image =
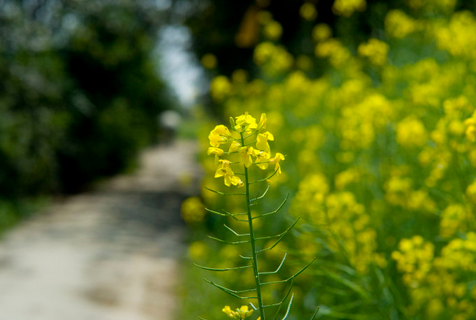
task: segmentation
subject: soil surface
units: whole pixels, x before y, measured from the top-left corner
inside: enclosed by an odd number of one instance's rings
[[[0,320],[172,320],[177,306],[175,291],[178,279],[179,261],[185,251],[184,242],[185,228],[180,217],[180,204],[185,197],[197,192],[200,171],[193,159],[196,149],[195,144],[188,142],[177,142],[167,146],[157,146],[142,153],[140,166],[134,173],[119,176],[104,182],[90,192],[69,197],[55,203],[9,232],[0,242]]]

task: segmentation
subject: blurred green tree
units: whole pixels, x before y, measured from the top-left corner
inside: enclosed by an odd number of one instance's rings
[[[5,0],[0,2],[0,76],[2,80],[0,91],[0,195],[7,198],[44,193],[77,191],[93,179],[118,172],[132,165],[139,149],[157,140],[158,136],[158,115],[170,106],[168,95],[157,74],[158,66],[152,54],[156,44],[157,31],[164,22],[167,8],[161,7],[155,1],[98,1],[54,0],[32,1]]]

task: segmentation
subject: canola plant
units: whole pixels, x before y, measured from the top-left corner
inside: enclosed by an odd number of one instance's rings
[[[215,101],[223,106],[227,117],[249,111],[255,114],[266,113],[275,139],[280,141],[280,152],[286,156],[283,173],[272,181],[279,187],[270,189],[270,199],[277,199],[285,192],[291,191],[289,213],[302,222],[289,240],[280,244],[280,250],[303,262],[317,256],[316,262],[295,283],[297,289],[293,319],[305,319],[317,303],[320,307],[318,319],[437,319],[468,320],[476,317],[476,74],[476,15],[468,11],[455,11],[455,0],[414,0],[406,2],[409,9],[419,13],[417,19],[401,10],[389,11],[384,21],[385,33],[360,44],[354,51],[346,47],[324,23],[314,27],[315,56],[292,56],[285,47],[279,45],[280,25],[265,11],[262,15],[264,40],[256,46],[253,59],[261,71],[261,78],[247,80],[245,71],[237,70],[232,77],[216,76],[211,84],[211,95]],[[195,260],[238,262],[233,248],[215,250],[208,244],[198,241],[191,244],[189,252]],[[336,14],[347,16],[356,10],[365,10],[365,1],[338,1],[334,5]],[[329,70],[320,78],[311,78],[307,72],[317,60],[328,60]],[[226,203],[204,189],[202,197],[205,203],[219,203],[223,208],[240,207],[231,200]],[[213,159],[203,157],[202,163],[209,172],[216,170]],[[219,182],[209,174],[203,185],[218,188]],[[280,259],[273,253],[268,255],[266,263],[272,266]],[[304,18],[314,15],[307,4],[301,11]],[[222,277],[225,282],[236,283],[242,279]],[[204,133],[202,150],[206,150],[208,139]],[[271,230],[277,227],[271,223],[265,227]]]

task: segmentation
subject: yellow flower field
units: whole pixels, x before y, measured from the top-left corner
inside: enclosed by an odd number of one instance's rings
[[[320,305],[319,317],[323,319],[415,319],[468,320],[476,317],[476,70],[476,15],[468,11],[454,11],[455,1],[408,1],[408,6],[420,12],[418,19],[398,10],[389,11],[385,19],[385,34],[369,39],[352,50],[332,35],[327,25],[319,24],[313,30],[315,57],[294,57],[275,39],[266,40],[255,47],[254,60],[261,71],[261,78],[247,81],[237,69],[235,77],[216,76],[211,85],[211,96],[224,107],[225,118],[248,112],[255,117],[266,112],[268,125],[274,132],[258,138],[259,150],[273,149],[273,139],[277,140],[283,157],[282,174],[271,179],[270,201],[262,205],[264,209],[275,208],[284,195],[290,192],[290,204],[284,208],[295,218],[302,217],[296,231],[280,245],[279,252],[288,252],[297,267],[314,256],[318,259],[296,282],[296,306],[293,311],[293,319],[308,319],[315,305]],[[202,185],[218,190],[226,185],[238,190],[241,180],[222,162],[223,173],[216,171],[214,157],[203,154],[202,162],[208,173]],[[216,250],[212,243],[202,247],[195,242],[190,249],[193,260],[237,263],[235,254],[226,249]],[[226,201],[203,189],[202,200],[226,208],[240,208],[241,204],[230,198]],[[335,1],[335,14],[348,15],[353,11],[365,9],[365,1],[355,1],[347,8],[344,1]],[[310,78],[305,67],[324,59],[331,65],[322,77]],[[212,137],[217,145],[209,147],[208,135],[204,134],[201,150],[219,156],[220,136]],[[263,227],[271,232],[286,224],[286,219],[266,222]],[[274,252],[267,256],[266,264],[273,270],[280,261]],[[240,276],[219,275],[223,282],[240,283]],[[222,221],[208,216],[207,227],[215,230]],[[239,154],[242,163],[257,161],[248,154]],[[223,303],[216,306],[218,319]],[[267,23],[271,29],[276,22],[270,19]],[[208,133],[212,128],[211,124],[202,130]],[[307,15],[305,7],[300,14]]]

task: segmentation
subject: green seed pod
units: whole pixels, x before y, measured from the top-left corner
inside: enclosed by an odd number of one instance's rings
[[[233,118],[234,117],[230,117],[230,125],[232,130],[236,131],[235,126],[235,122]]]

